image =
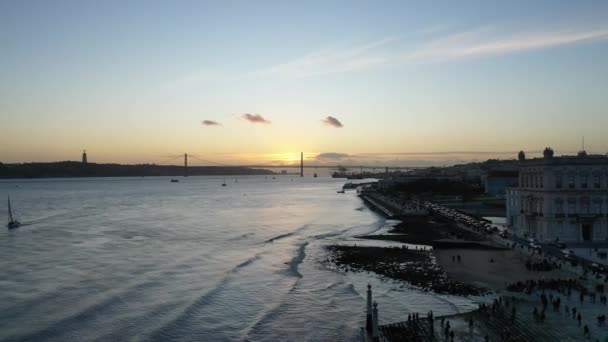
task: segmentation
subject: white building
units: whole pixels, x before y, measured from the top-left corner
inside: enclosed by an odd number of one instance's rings
[[[543,158],[526,160],[524,154],[520,151],[519,166],[519,187],[507,188],[507,222],[519,236],[525,235],[544,241],[576,242],[593,241],[608,241],[608,157],[603,155],[587,155],[583,150],[576,156],[553,157],[553,150],[546,148]]]

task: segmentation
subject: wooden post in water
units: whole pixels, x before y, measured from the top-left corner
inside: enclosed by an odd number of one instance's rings
[[[366,330],[371,333],[373,325],[372,310],[372,297],[371,284],[368,283],[367,288],[368,288],[367,293],[367,309],[366,326]]]
[[[300,176],[302,177],[304,176],[303,171],[303,152],[301,152],[301,159],[300,172]]]
[[[373,323],[372,340],[375,342],[379,342],[379,336],[378,317],[378,313],[377,304],[375,301],[373,304]]]

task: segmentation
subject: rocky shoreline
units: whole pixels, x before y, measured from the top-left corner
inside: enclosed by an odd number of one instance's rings
[[[443,268],[438,266],[431,251],[405,249],[407,248],[388,247],[338,246],[334,245],[327,247],[333,255],[325,261],[346,272],[373,272],[383,277],[403,282],[425,291],[431,291],[441,294],[447,294],[467,296],[472,295],[481,295],[487,293],[487,289],[471,285],[449,278]]]

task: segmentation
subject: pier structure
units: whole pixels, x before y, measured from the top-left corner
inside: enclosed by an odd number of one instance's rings
[[[379,335],[378,317],[378,313],[377,302],[373,302],[373,322],[372,341],[375,342],[380,342]]]
[[[378,342],[380,341],[380,330],[378,316],[378,306],[377,302],[373,301],[372,295],[371,284],[367,284],[367,297],[366,324],[365,328],[361,327],[360,330],[360,341],[363,342],[369,341]]]
[[[368,288],[367,293],[367,309],[366,326],[366,330],[371,333],[373,323],[372,318],[372,295],[371,284],[368,284],[367,287]]]

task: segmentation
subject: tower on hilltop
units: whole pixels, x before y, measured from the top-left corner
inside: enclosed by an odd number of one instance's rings
[[[82,162],[83,164],[87,164],[88,160],[87,162],[87,155],[86,150],[83,150],[82,157]]]

